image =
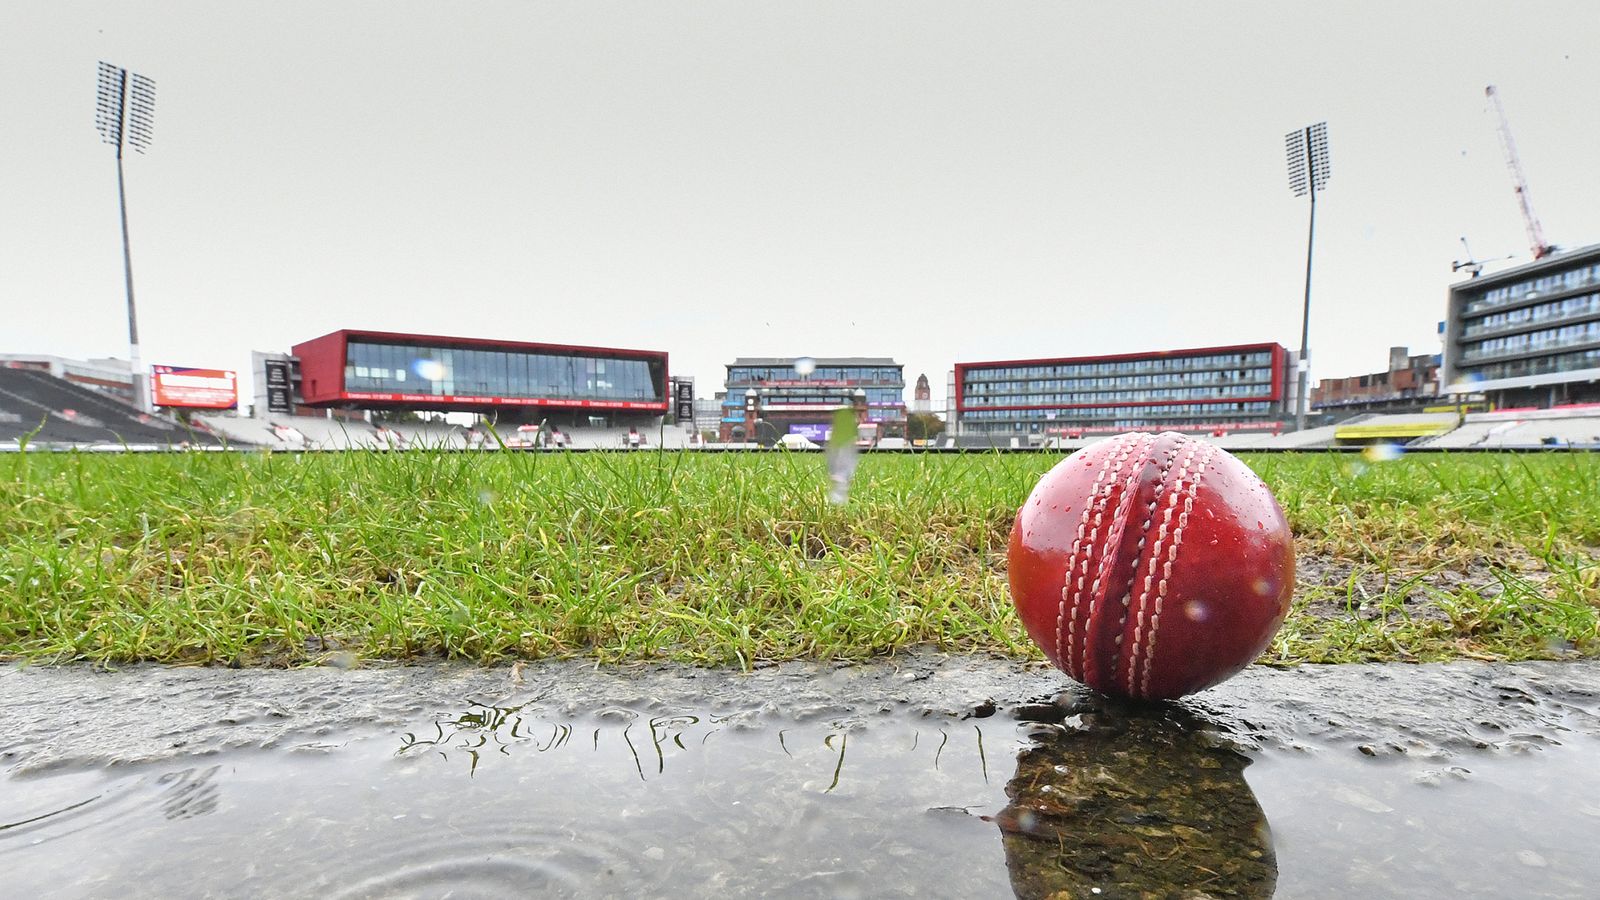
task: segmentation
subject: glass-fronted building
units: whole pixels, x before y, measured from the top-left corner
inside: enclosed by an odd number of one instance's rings
[[[889,358],[739,358],[727,366],[720,433],[723,441],[745,439],[747,403],[753,398],[760,418],[773,424],[779,432],[818,437],[830,426],[833,411],[865,401],[867,423],[876,424],[881,435],[898,436],[904,433],[906,413],[903,366]],[[795,362],[804,360],[809,372],[802,374]]]
[[[955,411],[959,433],[1004,436],[1049,435],[1073,437],[1094,432],[1141,430],[1237,431],[1281,428],[1285,417],[1288,352],[1280,344],[1256,344],[1086,357],[958,363],[955,368]]]
[[[1450,286],[1448,300],[1442,380],[1448,394],[1483,394],[1496,407],[1550,406],[1600,401],[1600,244],[1574,251],[1560,252],[1533,262]]]
[[[668,409],[666,352],[368,331],[342,330],[296,345],[292,350],[299,367],[301,403],[308,406],[466,411],[484,411],[524,407],[559,410],[611,410],[663,414]]]

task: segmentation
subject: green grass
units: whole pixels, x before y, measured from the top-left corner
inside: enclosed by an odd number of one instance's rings
[[[1037,656],[1011,610],[1005,583],[1005,548],[1012,515],[1054,455],[870,456],[863,460],[848,506],[829,505],[823,458],[806,454],[460,454],[413,452],[401,454],[7,454],[0,460],[0,658],[292,665],[328,657],[401,659],[440,655],[486,661],[577,653],[608,660],[656,658],[735,666],[788,658],[863,658],[914,645]],[[1303,570],[1294,611],[1266,658],[1268,662],[1530,657],[1599,652],[1600,456],[1553,454],[1422,456],[1369,464],[1334,454],[1246,457],[1273,487],[1294,525]]]

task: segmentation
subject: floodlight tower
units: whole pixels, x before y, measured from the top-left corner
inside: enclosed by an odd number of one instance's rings
[[[1308,346],[1310,302],[1316,195],[1325,185],[1330,175],[1326,122],[1321,122],[1288,133],[1285,138],[1288,167],[1289,186],[1295,196],[1310,195],[1310,210],[1301,344],[1298,365],[1298,391],[1296,417],[1296,431],[1304,429],[1308,406],[1309,354]]]
[[[143,155],[152,140],[155,85],[151,79],[101,60],[98,65],[96,126],[104,141],[116,148],[119,205],[124,255],[131,370],[135,403],[142,410],[150,410],[149,395],[140,357],[125,195],[123,162],[124,146],[129,146]]]

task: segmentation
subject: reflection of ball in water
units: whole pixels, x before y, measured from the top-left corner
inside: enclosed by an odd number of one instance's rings
[[[1249,759],[1232,748],[1221,728],[1180,708],[1172,710],[1076,710],[1077,725],[1042,738],[1019,754],[1015,776],[1005,785],[1010,804],[990,820],[999,827],[1013,890],[1017,897],[1208,897],[1271,898],[1277,883],[1277,865],[1268,822],[1244,775]]]
[[[1075,679],[1103,693],[1147,699],[1170,699],[1214,685],[1242,669],[1265,649],[1288,612],[1294,572],[1292,537],[1283,513],[1266,485],[1240,461],[1214,445],[1170,432],[1157,435],[1129,433],[1087,447],[1058,464],[1040,480],[1016,517],[1010,540],[1009,577],[1013,601],[1029,634],[1054,664]]]

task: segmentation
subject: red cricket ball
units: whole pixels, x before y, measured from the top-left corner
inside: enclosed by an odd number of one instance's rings
[[[1244,668],[1263,651],[1287,615],[1294,579],[1293,539],[1283,512],[1267,487],[1244,463],[1213,444],[1170,432],[1123,434],[1087,447],[1060,462],[1040,479],[1014,521],[1009,548],[1009,580],[1013,601],[1028,632],[1052,663],[1076,680],[1105,694],[1142,699],[1172,699],[1217,684]]]

